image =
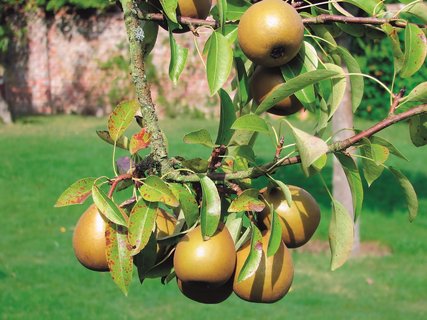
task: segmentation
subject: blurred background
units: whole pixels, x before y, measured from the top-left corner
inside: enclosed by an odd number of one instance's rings
[[[141,285],[135,276],[128,297],[124,297],[107,273],[96,273],[84,269],[74,257],[71,241],[73,229],[80,215],[89,204],[56,209],[52,206],[64,189],[79,178],[113,174],[111,166],[112,147],[99,139],[94,131],[106,129],[106,116],[118,102],[134,97],[129,75],[126,36],[120,10],[104,0],[76,1],[3,1],[0,5],[0,214],[3,227],[0,236],[0,319],[136,319],[255,319],[259,318],[328,319],[425,319],[427,312],[427,255],[427,227],[426,152],[411,145],[406,123],[401,123],[383,131],[380,135],[393,141],[398,149],[408,157],[409,162],[391,158],[388,163],[400,167],[416,189],[420,203],[419,215],[414,223],[409,223],[403,194],[390,173],[385,173],[368,189],[365,185],[365,201],[360,223],[361,246],[359,252],[339,270],[332,272],[328,269],[330,256],[327,239],[330,210],[330,201],[318,177],[306,179],[297,165],[283,168],[275,176],[287,183],[302,186],[318,200],[322,209],[322,224],[309,244],[293,252],[295,275],[292,291],[282,300],[272,305],[249,304],[233,296],[222,304],[213,306],[201,305],[182,296],[174,282],[164,285],[156,280],[148,280]],[[170,154],[209,158],[210,149],[182,144],[182,136],[190,131],[205,128],[215,135],[219,110],[217,98],[208,96],[205,74],[191,34],[176,35],[177,41],[190,49],[188,64],[181,77],[179,85],[174,87],[168,77],[169,50],[167,33],[160,29],[156,47],[146,61],[155,103],[168,139]],[[359,61],[363,71],[390,85],[393,75],[391,48],[387,40],[379,39],[351,41],[349,48]],[[356,115],[355,127],[362,130],[387,115],[389,109],[383,91],[376,83],[365,81],[365,97]],[[258,163],[271,160],[276,147],[266,136],[261,136],[255,147]],[[423,68],[404,83],[397,81],[396,88],[406,86],[409,90],[427,77],[427,68]],[[299,128],[313,128],[312,118],[298,115],[292,118]],[[323,174],[331,187],[333,163],[329,163]],[[202,48],[207,35],[203,31],[197,41]],[[266,184],[261,178],[258,185]]]

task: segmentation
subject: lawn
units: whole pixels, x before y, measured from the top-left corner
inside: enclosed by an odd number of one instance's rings
[[[411,160],[406,164],[399,160],[390,161],[405,167],[403,171],[413,183],[419,196],[420,204],[419,216],[413,224],[408,222],[403,196],[390,174],[386,173],[367,190],[361,222],[362,241],[376,241],[390,249],[392,254],[382,257],[362,256],[351,260],[335,273],[329,270],[329,253],[293,252],[296,273],[292,290],[283,300],[271,305],[250,304],[233,296],[221,305],[208,306],[195,303],[181,295],[174,282],[164,286],[157,280],[146,281],[141,287],[135,277],[131,286],[129,296],[125,297],[111,280],[109,273],[97,273],[86,270],[74,258],[71,242],[73,228],[79,216],[87,205],[54,209],[53,205],[57,197],[70,184],[81,177],[111,175],[111,146],[104,143],[96,136],[95,130],[105,128],[105,119],[87,118],[74,116],[49,118],[37,117],[24,119],[11,127],[0,126],[0,212],[3,228],[0,234],[0,319],[286,319],[425,319],[427,312],[427,226],[426,149],[417,149],[410,144],[406,126],[400,124],[383,132],[381,136],[395,139],[395,143]],[[215,133],[213,122],[180,119],[162,121],[169,140],[170,155],[208,156],[210,151],[206,148],[181,143],[183,134],[194,129],[207,128]],[[308,181],[301,173],[297,165],[281,169],[276,176],[288,183],[303,186],[317,198],[322,208],[323,220],[314,237],[318,240],[326,240],[330,210],[329,201],[317,177]],[[274,146],[262,136],[256,147],[261,161],[271,159],[274,153]],[[331,176],[331,169],[327,166],[323,176],[329,181]],[[360,122],[360,127],[366,127],[370,123]]]

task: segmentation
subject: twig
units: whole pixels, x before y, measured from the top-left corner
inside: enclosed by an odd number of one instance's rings
[[[399,92],[399,93],[394,95],[393,103],[391,104],[390,108],[389,115],[393,115],[400,102],[400,101],[404,95],[406,91],[406,88],[402,88]]]
[[[276,151],[275,153],[274,160],[272,161],[277,162],[280,156],[280,154],[282,150],[284,142],[284,137],[282,136],[279,141],[279,143],[276,147]]]
[[[123,174],[116,177],[111,184],[111,186],[108,193],[108,197],[110,198],[112,197],[115,190],[119,182],[124,181],[122,180],[127,180],[132,179],[132,174],[130,174],[126,173],[128,174]]]
[[[220,145],[222,146],[216,147],[214,148],[211,155],[211,159],[208,167],[208,171],[211,172],[215,171],[218,167],[220,167],[224,156],[227,150],[227,147],[224,145]]]

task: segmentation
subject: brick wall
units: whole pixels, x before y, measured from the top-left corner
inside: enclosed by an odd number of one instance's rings
[[[125,92],[122,98],[131,98],[133,94],[130,84],[130,78],[123,71],[99,68],[101,64],[116,56],[127,54],[127,43],[122,14],[119,12],[82,16],[61,11],[51,16],[46,16],[44,12],[39,11],[18,18],[26,29],[25,40],[14,43],[8,52],[5,65],[5,98],[14,117],[30,114],[72,113],[101,115],[110,112],[112,105],[110,94],[114,86]],[[199,110],[206,114],[217,113],[217,99],[208,97],[207,82],[201,61],[196,52],[192,34],[188,33],[176,36],[176,41],[190,49],[188,65],[184,71],[178,86],[174,87],[168,77],[169,49],[167,32],[160,28],[158,39],[150,60],[153,97],[160,114],[169,113],[179,113],[182,109]],[[202,34],[199,41],[202,48],[207,35]]]

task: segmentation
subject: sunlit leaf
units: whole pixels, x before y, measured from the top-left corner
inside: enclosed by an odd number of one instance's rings
[[[183,212],[184,216],[186,222],[189,227],[195,224],[199,217],[199,210],[197,202],[195,196],[183,185],[178,183],[169,184],[172,191],[179,200],[180,204],[180,208]]]
[[[387,23],[382,25],[382,28],[386,33],[391,44],[393,55],[394,66],[395,72],[399,72],[402,68],[402,67],[404,60],[404,55],[401,48],[400,43],[399,37],[397,32],[397,28],[394,27]]]
[[[408,211],[408,217],[410,222],[414,221],[417,215],[418,211],[418,201],[416,193],[412,185],[405,175],[402,174],[399,170],[392,168],[394,167],[389,167],[390,171],[391,171],[398,181],[403,191],[406,200]]]
[[[177,20],[176,13],[178,4],[178,0],[160,0],[160,2],[164,12],[168,18],[172,21],[176,23],[178,22]]]
[[[152,202],[162,202],[173,207],[179,206],[179,202],[167,184],[160,178],[156,176],[150,176],[145,179],[143,184],[139,190],[142,197],[146,200]]]
[[[339,66],[329,63],[325,63],[324,65],[326,69],[336,71],[341,77],[336,77],[331,79],[331,83],[332,85],[331,90],[332,90],[327,102],[329,106],[329,118],[331,118],[334,114],[340,105],[344,97],[346,89],[347,84],[347,80],[345,76],[344,70]]]
[[[226,91],[221,88],[219,92],[220,97],[221,105],[220,103],[221,108],[220,113],[220,122],[216,142],[219,145],[224,144],[224,145],[228,144],[234,132],[235,131],[230,128],[236,119],[236,115],[233,103],[231,99]]]
[[[176,85],[183,70],[186,64],[188,53],[188,48],[183,47],[177,44],[172,33],[171,28],[169,28],[169,36],[171,53],[171,57],[169,67],[169,76],[173,83]]]
[[[242,227],[242,214],[240,213],[230,213],[227,217],[226,226],[232,238],[234,243],[236,244],[241,233]]]
[[[56,207],[60,207],[78,204],[82,204],[91,194],[93,185],[96,179],[92,177],[87,177],[89,178],[84,178],[79,180],[75,182],[64,191],[60,196],[54,206]]]
[[[213,142],[209,132],[205,129],[200,129],[200,130],[189,133],[184,136],[183,141],[188,144],[200,144],[208,147],[211,148],[215,146]]]
[[[128,236],[129,244],[135,249],[132,251],[132,255],[136,254],[145,247],[149,240],[150,235],[154,228],[157,212],[157,202],[147,202],[141,198],[135,205],[132,209],[129,219],[129,225]]]
[[[385,139],[378,136],[371,136],[369,139],[372,144],[380,145],[383,146],[388,149],[390,153],[404,160],[408,160],[394,145]]]
[[[123,226],[128,226],[123,216],[125,213],[114,203],[112,199],[108,198],[106,194],[100,189],[96,185],[92,185],[92,196],[95,204],[99,211],[110,221],[116,224]]]
[[[257,270],[262,258],[263,252],[262,239],[262,235],[258,228],[253,224],[251,226],[252,233],[251,238],[250,248],[250,252],[242,267],[238,276],[238,282],[243,281],[252,276]]]
[[[252,147],[248,145],[242,145],[234,147],[229,147],[228,151],[229,153],[228,154],[232,156],[237,156],[245,159],[253,163],[255,162],[255,154]]]
[[[200,177],[200,182],[202,189],[202,202],[200,211],[201,219],[201,230],[202,234],[205,239],[210,237],[214,235],[217,229],[221,215],[221,200],[219,196],[217,188],[214,182],[207,176]]]
[[[422,103],[427,103],[427,82],[423,82],[415,87],[407,96],[405,100],[405,102],[410,102],[414,101]]]
[[[401,77],[406,78],[411,76],[421,68],[424,64],[427,53],[427,42],[426,37],[422,29],[415,24],[408,23],[405,29],[405,50],[403,63],[402,68],[400,72]]]
[[[108,128],[109,134],[112,140],[116,141],[120,138],[131,123],[134,118],[135,114],[139,108],[139,103],[135,100],[131,100],[133,101],[128,101],[120,103],[113,111],[110,115],[108,121]]]
[[[129,150],[131,154],[134,154],[140,150],[144,149],[148,147],[150,143],[151,135],[145,128],[142,128],[140,132],[133,135],[130,140],[129,146]]]
[[[263,201],[259,199],[259,191],[256,189],[246,189],[235,199],[231,202],[228,212],[252,211],[260,212],[264,209],[265,205]]]
[[[130,252],[130,247],[127,241],[127,232],[126,228],[108,222],[105,233],[106,239],[106,255],[111,277],[116,284],[126,296],[128,294],[128,290],[132,279],[133,266],[132,259]]]
[[[353,247],[354,235],[354,225],[353,220],[347,210],[342,204],[335,200],[334,199],[332,208],[333,210],[329,227],[329,241],[331,252],[331,262],[330,267],[332,271],[333,271],[342,266],[346,262],[349,257]]]
[[[271,224],[270,235],[267,250],[267,256],[270,257],[274,255],[277,251],[279,249],[280,245],[282,242],[282,228],[278,214],[273,208],[272,204],[270,207],[270,212],[272,216],[271,219],[272,223]]]
[[[254,114],[247,114],[236,119],[236,120],[231,127],[232,129],[239,130],[243,130],[259,132],[268,133],[268,126],[265,120],[259,117],[258,115]]]
[[[114,145],[114,142],[110,135],[108,131],[101,130],[97,130],[96,132],[99,137],[103,140],[113,145]],[[126,136],[122,135],[116,142],[116,146],[123,149],[128,150],[129,146],[129,140]]]

